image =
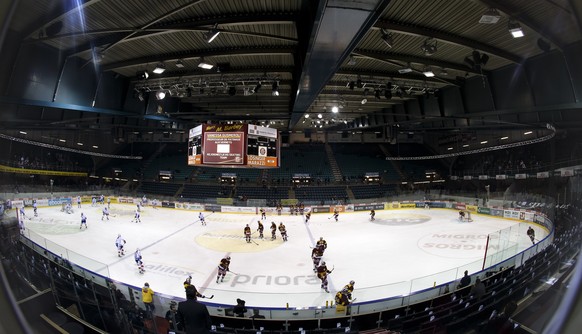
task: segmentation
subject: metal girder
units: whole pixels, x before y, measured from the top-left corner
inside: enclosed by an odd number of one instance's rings
[[[561,50],[566,46],[562,43],[560,38],[554,33],[550,30],[538,24],[520,10],[511,6],[511,2],[506,1],[488,0],[473,0],[481,3],[489,7],[495,8],[500,11],[517,20],[522,24],[528,27],[542,37]]]
[[[238,55],[269,54],[291,54],[296,51],[294,47],[284,46],[255,46],[257,47],[234,48],[227,48],[209,49],[176,53],[172,53],[161,55],[155,55],[144,57],[136,58],[119,62],[107,64],[100,67],[104,71],[108,71],[124,67],[136,66],[141,64],[161,62],[171,60],[206,57],[215,56]]]
[[[452,85],[456,86],[459,85],[452,80],[446,79],[439,79],[434,77],[430,78],[423,75],[419,75],[418,73],[412,74],[401,74],[397,72],[383,72],[363,70],[358,70],[356,69],[352,70],[342,69],[336,73],[342,75],[363,76],[376,77],[395,78],[406,81],[415,81],[431,83],[435,84],[448,85]]]
[[[519,64],[523,63],[524,58],[499,48],[467,38],[446,32],[420,26],[406,24],[389,20],[378,20],[375,25],[375,28],[386,29],[400,33],[417,36],[430,37],[449,43],[477,50],[502,58],[506,59],[514,63]]]
[[[433,58],[425,57],[421,57],[409,55],[394,53],[381,52],[368,50],[359,49],[355,49],[352,54],[358,55],[382,61],[390,60],[401,61],[407,63],[417,63],[426,65],[430,66],[434,66],[462,71],[472,73],[479,74],[487,74],[489,71],[476,71],[468,66],[461,64],[440,60]]]
[[[391,0],[344,1],[340,0],[320,0],[317,6],[309,39],[308,48],[302,63],[303,65],[296,96],[294,102],[289,129],[293,128],[303,114],[317,98],[319,92],[323,90],[326,84],[338,70],[342,64],[388,6]]]
[[[195,27],[207,27],[207,28],[216,24],[221,25],[239,24],[243,23],[248,24],[265,22],[272,23],[282,23],[293,22],[297,20],[299,16],[299,13],[291,12],[282,12],[280,13],[238,13],[231,15],[226,14],[214,17],[191,18],[175,21],[169,21],[156,24],[151,26],[152,29],[161,28],[167,30],[172,30],[189,29]]]
[[[221,72],[222,73],[210,72],[202,69],[198,69],[182,71],[178,70],[174,71],[170,71],[166,70],[163,74],[158,75],[154,78],[149,80],[162,80],[181,79],[187,81],[189,77],[198,77],[206,75],[223,76],[221,75],[228,76],[243,74],[262,73],[289,73],[293,71],[293,66],[261,66],[259,67],[254,67],[236,68]],[[292,84],[292,82],[288,80],[280,80],[280,84]]]

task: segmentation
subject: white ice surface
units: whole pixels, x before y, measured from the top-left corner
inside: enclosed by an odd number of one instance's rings
[[[359,302],[406,294],[413,290],[424,289],[459,278],[464,270],[478,271],[483,258],[487,234],[512,226],[520,231],[512,236],[521,251],[532,244],[525,233],[529,224],[483,215],[473,214],[474,223],[459,223],[455,210],[441,209],[408,209],[377,211],[375,222],[369,222],[369,212],[341,213],[337,224],[328,214],[313,214],[310,223],[306,225],[301,216],[268,216],[265,225],[265,240],[258,239],[258,232],[253,233],[253,243],[245,243],[242,230],[247,223],[255,232],[260,215],[216,213],[204,212],[208,226],[202,226],[197,219],[200,212],[148,207],[142,210],[141,223],[131,223],[136,206],[112,203],[110,221],[101,221],[101,206],[95,207],[85,204],[72,214],[61,213],[59,207],[39,208],[39,216],[26,220],[26,228],[48,240],[41,240],[33,236],[36,242],[65,257],[100,274],[140,288],[147,281],[155,292],[173,296],[184,297],[183,282],[189,273],[195,286],[206,296],[214,295],[212,302],[232,305],[237,297],[246,300],[248,306],[285,307],[288,302],[291,307],[320,306],[333,299],[333,293],[352,280],[356,281],[354,296]],[[329,269],[335,268],[329,279],[331,294],[324,293],[312,270],[311,247],[320,236],[329,242],[324,257]],[[216,269],[220,259],[227,255],[232,256],[231,271],[222,283],[216,284]],[[277,232],[277,241],[270,241],[270,221],[282,222],[286,225],[289,236],[289,242],[283,242]],[[138,273],[133,257],[136,247],[141,249],[146,269],[145,275]],[[119,233],[126,241],[126,255],[119,259],[114,243]],[[88,228],[80,230],[80,211],[88,215]],[[532,225],[536,231],[537,238],[541,239],[548,233],[537,225]],[[429,276],[441,272],[446,272],[441,275]]]

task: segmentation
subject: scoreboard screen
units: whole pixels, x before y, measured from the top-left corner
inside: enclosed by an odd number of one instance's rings
[[[188,144],[188,164],[198,166],[248,168],[278,168],[280,164],[280,142],[277,129],[245,124],[223,125],[212,125],[204,124],[190,130]]]

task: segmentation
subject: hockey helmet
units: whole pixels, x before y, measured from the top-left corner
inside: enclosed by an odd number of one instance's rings
[[[323,240],[323,237],[320,237],[320,240]]]
[[[324,261],[320,263],[322,264],[320,265],[326,265],[326,262]]]
[[[355,283],[355,281],[351,280],[349,283],[349,284],[354,285]]]
[[[225,259],[230,260],[232,258],[229,256]]]

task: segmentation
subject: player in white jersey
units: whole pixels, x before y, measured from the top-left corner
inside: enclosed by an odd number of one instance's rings
[[[118,234],[118,236],[115,242],[116,247],[118,251],[118,257],[125,255],[124,250],[124,246],[126,242],[122,237],[121,234]]]
[[[92,205],[93,207],[97,206],[97,199],[98,198],[94,197],[92,199]]]
[[[38,217],[37,206],[36,200],[34,200],[33,203],[33,208],[34,216],[37,217]]]
[[[83,225],[84,225],[87,230],[87,217],[83,214],[85,213],[81,213],[81,220],[80,229],[82,229]]]
[[[81,197],[79,196],[77,196],[77,204],[78,208],[81,208]]]
[[[21,207],[20,207],[19,211],[20,219],[24,220],[22,219],[26,218],[25,209],[24,211],[24,206],[23,206]]]
[[[202,212],[200,212],[198,217],[202,225],[205,226],[206,224],[205,218]]]
[[[145,272],[143,261],[142,262],[142,257],[141,252],[139,248],[137,248],[134,254],[134,259],[136,263],[139,273],[142,274]]]
[[[140,217],[140,212],[141,211],[137,210],[136,209],[134,219],[131,221],[135,221],[135,223],[141,222]]]
[[[103,221],[105,217],[108,221],[109,219],[109,211],[108,207],[104,207],[102,210],[102,221]]]
[[[20,230],[20,233],[23,234],[24,234],[25,228],[24,220],[23,217],[20,217],[18,222]]]

